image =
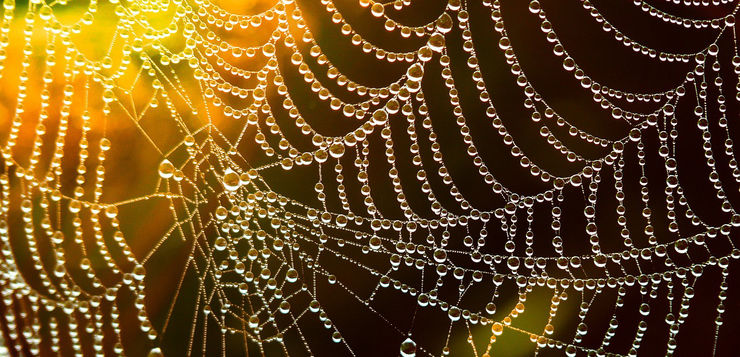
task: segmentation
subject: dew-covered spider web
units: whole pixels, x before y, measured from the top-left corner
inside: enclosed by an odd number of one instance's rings
[[[524,356],[732,356],[740,346],[740,292],[737,288],[740,172],[735,151],[740,125],[740,61],[736,23],[738,0],[288,0],[4,0],[0,32],[0,294],[1,354],[84,356]]]

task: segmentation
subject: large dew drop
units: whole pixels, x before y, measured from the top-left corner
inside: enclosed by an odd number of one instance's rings
[[[383,16],[384,12],[384,8],[382,4],[380,3],[375,3],[371,8],[371,12],[373,16],[378,17],[379,17]]]
[[[175,171],[175,167],[174,166],[168,159],[165,159],[160,163],[159,167],[158,172],[161,178],[166,179],[168,179],[172,177]]]
[[[329,148],[329,152],[331,156],[335,158],[339,158],[343,156],[345,151],[345,148],[343,144],[339,143],[333,143]]]
[[[231,191],[236,191],[240,187],[241,183],[239,175],[230,168],[225,170],[224,175],[222,178],[222,182],[226,190]]]
[[[445,262],[447,258],[447,254],[444,250],[440,249],[436,249],[433,254],[434,258],[434,260],[438,263],[443,263]]]
[[[433,51],[440,52],[444,49],[445,45],[445,39],[444,35],[438,32],[432,35],[431,35],[429,39],[428,40],[428,45]]]
[[[450,32],[453,26],[453,21],[449,14],[448,15],[445,11],[436,21],[436,30],[444,34]]]
[[[416,356],[416,344],[412,339],[408,338],[407,339],[403,341],[400,347],[400,355],[403,357],[411,357]]]
[[[416,82],[421,81],[422,78],[424,73],[424,69],[419,63],[412,65],[407,69],[407,76],[409,80]]]
[[[372,116],[372,120],[374,124],[379,126],[383,125],[387,122],[388,116],[387,112],[383,109],[379,109],[374,112]]]

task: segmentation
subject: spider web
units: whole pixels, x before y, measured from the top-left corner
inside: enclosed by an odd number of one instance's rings
[[[13,355],[462,355],[490,356],[496,354],[617,356],[732,353],[734,325],[725,326],[732,269],[740,254],[734,243],[740,218],[736,210],[740,173],[734,150],[738,114],[740,61],[735,23],[738,2],[721,0],[630,1],[623,4],[584,0],[563,4],[546,1],[336,1],[92,1],[88,4],[5,0],[0,39],[3,117],[0,234],[3,352]]]

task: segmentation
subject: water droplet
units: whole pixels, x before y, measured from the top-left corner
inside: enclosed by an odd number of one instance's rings
[[[332,338],[333,342],[338,343],[342,341],[342,339],[341,334],[337,331],[336,331],[332,334]]]
[[[228,215],[228,211],[225,207],[221,206],[220,206],[216,209],[215,213],[216,217],[218,220],[222,220],[226,219],[227,215]]]
[[[434,260],[438,263],[442,263],[446,261],[447,257],[447,253],[443,250],[442,249],[438,249],[434,251]]]
[[[459,320],[461,316],[461,310],[457,307],[451,307],[448,311],[448,316],[453,322]]]
[[[384,8],[382,4],[380,3],[374,3],[371,8],[371,12],[373,16],[378,17],[379,17],[383,16],[384,12]]]
[[[230,168],[226,169],[223,177],[222,182],[225,188],[230,191],[236,191],[240,187],[241,183],[239,175]]]
[[[281,313],[286,314],[290,311],[290,303],[287,301],[282,301],[279,306],[279,309]]]
[[[503,332],[503,324],[502,324],[499,322],[495,322],[492,326],[492,333],[496,336],[500,336]]]
[[[374,237],[372,237],[369,242],[370,246],[373,250],[376,250],[380,249],[381,245],[381,240],[376,236]]]
[[[529,9],[531,13],[536,14],[540,12],[541,10],[541,6],[539,2],[540,1],[534,0],[530,2]]]
[[[445,45],[445,39],[444,35],[438,32],[430,36],[428,40],[428,45],[433,51],[440,52],[444,49]]]
[[[572,71],[575,69],[576,65],[575,61],[570,57],[566,57],[563,62],[563,67],[568,71]]]
[[[215,246],[216,250],[221,251],[225,250],[227,246],[227,241],[225,238],[221,237],[218,237],[215,242]]]
[[[436,27],[439,32],[444,33],[450,32],[453,26],[453,21],[449,14],[445,12],[437,19],[436,23]]]
[[[520,262],[518,257],[509,257],[507,261],[507,266],[512,270],[516,270],[519,268]]]
[[[292,268],[291,268],[287,271],[286,276],[286,280],[291,283],[297,281],[298,277],[298,273],[296,269]]]
[[[327,151],[323,149],[320,149],[315,152],[314,153],[314,158],[317,162],[322,163],[326,162],[327,158],[328,160],[328,155]]]
[[[40,10],[39,13],[41,19],[45,21],[48,21],[52,16],[52,8],[47,5],[43,5]]]
[[[330,146],[329,151],[331,156],[335,158],[339,158],[343,156],[345,149],[344,145],[340,143],[335,143]]]
[[[421,293],[423,294],[420,294],[417,300],[420,307],[426,307],[429,303],[429,297],[427,294]]]
[[[678,239],[674,244],[675,251],[681,254],[685,254],[688,250],[689,246],[688,241],[685,239]]]
[[[416,356],[416,344],[412,339],[408,338],[402,342],[400,348],[400,352],[401,356],[406,357],[411,357]]]
[[[111,144],[110,140],[106,138],[102,138],[100,141],[99,146],[100,144],[100,149],[103,151],[107,151],[111,148]]]
[[[168,159],[164,159],[160,164],[158,170],[160,177],[164,179],[168,179],[172,177],[175,171],[175,167],[174,166]]]
[[[387,112],[386,111],[382,109],[378,109],[373,113],[372,118],[374,124],[379,126],[383,125],[387,122],[388,116]]]
[[[409,79],[409,80],[417,82],[421,80],[423,76],[424,72],[424,67],[420,64],[416,63],[408,68],[407,71],[407,75]]]

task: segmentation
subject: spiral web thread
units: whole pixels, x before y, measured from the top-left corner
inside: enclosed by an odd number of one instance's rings
[[[386,63],[403,63],[407,71],[388,85],[376,88],[357,83],[334,66],[313,34],[299,2],[278,0],[249,15],[232,13],[207,0],[92,2],[85,8],[72,8],[64,1],[34,0],[24,5],[5,0],[1,39],[4,89],[6,113],[2,143],[0,246],[3,338],[10,353],[125,354],[129,349],[122,336],[144,334],[149,355],[167,354],[166,334],[176,334],[187,354],[216,355],[234,350],[248,354],[325,355],[315,344],[319,328],[346,355],[363,355],[322,303],[325,284],[341,290],[398,336],[400,355],[494,355],[497,340],[523,333],[540,351],[553,350],[569,355],[637,355],[646,332],[655,327],[666,333],[663,351],[671,356],[684,340],[676,339],[691,311],[696,284],[710,271],[721,276],[712,319],[714,342],[705,352],[716,353],[731,262],[740,257],[732,239],[740,217],[727,193],[740,185],[740,173],[734,152],[732,116],[727,109],[740,101],[736,75],[740,74],[734,1],[672,1],[677,5],[697,9],[723,5],[732,10],[713,19],[679,17],[643,1],[628,2],[653,20],[684,30],[711,31],[715,36],[696,53],[664,53],[622,33],[588,0],[579,4],[616,43],[658,63],[685,63],[690,69],[673,88],[650,94],[612,88],[585,73],[560,39],[543,6],[536,0],[527,5],[563,69],[607,115],[630,128],[622,138],[605,139],[578,128],[541,96],[518,60],[500,1],[480,0],[487,12],[490,35],[473,40],[467,2],[451,0],[429,24],[409,27],[390,15],[412,5],[411,0],[382,3],[358,0],[367,17],[381,19],[391,36],[422,41],[416,49],[399,53],[367,41],[329,0],[321,0],[322,13],[367,57]],[[578,170],[559,176],[521,148],[498,114],[476,52],[478,42],[493,41],[515,80],[538,136]],[[157,158],[147,177],[157,177],[151,193],[120,201],[107,201],[109,156],[117,144],[113,121],[123,116]],[[679,178],[676,145],[688,130],[698,130],[716,211],[710,219],[694,208]],[[175,292],[153,319],[147,302],[149,262],[166,259],[163,247],[172,242],[189,248]],[[120,227],[145,223],[124,221],[119,211],[147,202],[165,202],[171,225],[148,249],[134,248],[135,236]],[[431,99],[424,95],[430,64],[440,67],[447,101],[465,152],[449,154],[435,129]],[[488,140],[501,140],[522,169],[546,187],[534,193],[522,193],[498,181],[495,165],[480,153]],[[298,107],[291,97],[292,85],[305,86],[322,104],[356,126],[340,135],[327,135],[312,127],[312,110]],[[448,164],[461,159],[478,171],[470,179],[485,183],[498,207],[479,209],[465,197]],[[273,170],[287,175],[308,167],[315,200],[307,203],[280,192],[263,173]],[[111,44],[95,57],[76,47],[80,35],[92,32],[100,17],[116,23]],[[374,299],[385,292],[414,299],[411,328],[378,309]],[[606,294],[616,294],[604,331],[588,330],[592,304]],[[572,224],[588,235],[587,254],[568,255],[561,229]],[[467,115],[457,82],[466,75],[485,111]],[[625,185],[639,185],[641,222],[628,222]],[[386,212],[377,205],[376,181],[392,187],[397,212]],[[447,45],[454,34],[461,43],[468,69],[452,68]],[[558,332],[559,306],[569,300],[581,301],[571,315],[576,323]],[[581,222],[565,220],[562,207],[574,192],[580,193]],[[420,328],[438,329],[447,337],[440,347],[414,337]],[[428,309],[446,316],[435,326],[414,326],[413,317]],[[536,207],[546,207],[549,235],[534,235]],[[529,313],[547,316],[537,329],[518,327],[517,320]],[[616,206],[616,221],[600,219],[597,199]],[[468,124],[482,120],[497,133],[480,140]],[[617,319],[620,309],[638,309],[640,317],[627,327]],[[189,308],[184,330],[172,323],[182,299]],[[619,328],[632,332],[627,346],[609,345]],[[548,292],[545,306],[528,307],[535,290]],[[123,304],[137,319],[130,333],[122,322]],[[348,266],[371,283],[357,285],[344,272]],[[174,128],[174,142],[155,133],[168,124]],[[288,82],[283,75],[297,70],[303,82]],[[601,236],[601,225],[616,227],[617,235]],[[502,300],[507,285],[516,291],[510,304]],[[596,158],[578,152],[582,146],[601,151]],[[658,322],[646,323],[657,307],[664,308]],[[468,346],[452,346],[449,342],[461,333]],[[396,152],[410,153],[411,162],[397,161]],[[484,303],[469,302],[469,295],[484,296]],[[694,105],[693,116],[676,108]],[[712,249],[708,241],[724,243],[724,249]],[[625,167],[633,163],[639,168],[626,176]],[[600,193],[607,184],[614,194]]]

